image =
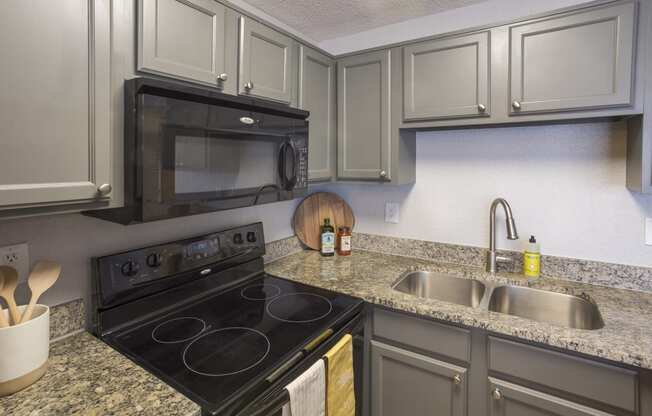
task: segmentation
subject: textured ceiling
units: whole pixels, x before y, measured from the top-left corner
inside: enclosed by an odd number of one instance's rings
[[[322,41],[426,15],[482,2],[488,0],[245,0],[245,2],[260,9],[266,13],[315,40]]]

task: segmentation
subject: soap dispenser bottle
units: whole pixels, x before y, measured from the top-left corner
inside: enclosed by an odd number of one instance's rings
[[[535,278],[540,276],[540,260],[541,256],[540,251],[540,247],[536,240],[535,236],[533,234],[529,240],[527,248],[524,252],[523,259],[523,272],[525,276]]]

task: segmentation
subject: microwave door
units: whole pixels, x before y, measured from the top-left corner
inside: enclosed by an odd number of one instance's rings
[[[297,179],[297,174],[298,158],[296,146],[292,138],[288,138],[280,147],[279,162],[279,179],[283,190],[289,191],[293,190],[296,185]]]

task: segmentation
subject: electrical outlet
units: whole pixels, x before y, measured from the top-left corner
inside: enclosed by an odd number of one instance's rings
[[[645,218],[645,244],[648,245],[652,245],[652,218]]]
[[[29,260],[28,243],[22,243],[15,245],[0,247],[0,265],[6,265],[11,266],[17,270],[19,277],[19,282],[23,282],[26,281],[29,273]]]
[[[385,222],[390,223],[398,224],[399,222],[399,204],[395,202],[386,202],[385,207]]]

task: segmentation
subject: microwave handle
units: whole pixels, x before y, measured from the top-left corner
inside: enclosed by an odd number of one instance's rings
[[[283,190],[290,191],[295,187],[297,179],[297,149],[292,139],[291,138],[280,145],[279,169],[279,175],[281,179],[281,186]],[[290,147],[291,153],[292,165],[291,169],[292,173],[290,177],[287,176],[288,152],[288,146]]]

